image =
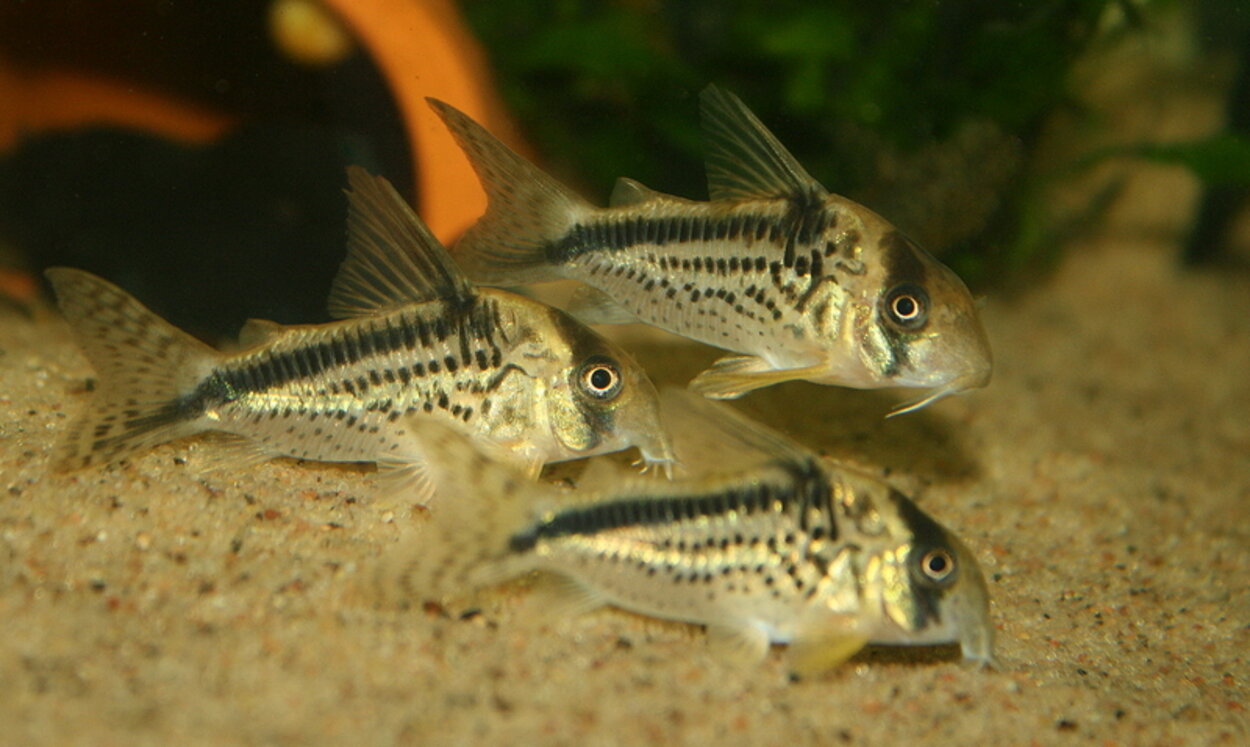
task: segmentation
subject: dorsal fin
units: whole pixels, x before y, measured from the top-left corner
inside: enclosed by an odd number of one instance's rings
[[[674,441],[679,463],[696,474],[723,469],[726,464],[737,470],[777,461],[793,465],[807,465],[815,456],[814,452],[776,431],[747,417],[728,405],[708,400],[690,391],[670,386],[661,392],[662,414]]]
[[[618,207],[634,205],[664,196],[662,194],[648,187],[633,179],[621,177],[616,181],[609,199],[609,206]]]
[[[249,348],[266,343],[277,337],[286,329],[285,325],[270,320],[254,318],[246,320],[238,335],[238,345],[242,348]]]
[[[806,171],[781,143],[735,95],[710,84],[700,95],[702,122],[707,149],[706,164],[710,199],[782,198],[796,195],[825,194],[825,190]]]
[[[347,318],[374,314],[382,310],[429,300],[467,298],[474,294],[473,288],[442,245],[387,180],[354,166],[348,168],[348,253],[333,283],[328,303],[328,311],[334,318]]]

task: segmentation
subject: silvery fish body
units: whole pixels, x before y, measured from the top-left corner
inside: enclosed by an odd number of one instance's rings
[[[546,463],[638,446],[647,462],[671,462],[667,436],[658,419],[657,393],[640,368],[620,349],[558,310],[504,291],[472,288],[443,249],[385,179],[350,170],[349,252],[329,300],[332,313],[345,319],[327,324],[290,326],[253,320],[241,336],[251,346],[236,354],[222,354],[168,324],[115,286],[83,271],[57,268],[48,271],[65,315],[101,377],[100,386],[88,413],[68,438],[60,456],[68,467],[118,460],[140,449],[181,436],[212,430],[241,437],[219,455],[226,464],[281,455],[325,461],[370,461],[416,473],[424,457],[406,435],[404,418],[416,414],[462,423],[476,437],[503,447],[510,457],[532,471]]]
[[[482,456],[440,433],[434,436],[439,490],[458,495],[454,506],[433,516],[432,532],[414,540],[411,561],[398,564],[400,578],[414,591],[454,591],[539,570],[571,579],[582,609],[605,604],[664,619],[703,624],[722,646],[754,658],[762,657],[771,643],[790,644],[796,670],[815,671],[835,666],[867,644],[960,644],[965,658],[987,665],[993,661],[993,630],[988,618],[988,593],[975,557],[959,539],[931,519],[904,495],[879,480],[819,458],[742,417],[713,411],[697,416],[701,430],[760,443],[767,458],[733,470],[660,484],[629,481],[560,497],[500,473]],[[692,404],[684,413],[666,410],[669,422],[689,421]],[[689,462],[678,441],[680,460]],[[472,507],[470,494],[483,505]]]
[[[709,397],[732,398],[762,386],[795,379],[859,388],[924,387],[932,392],[906,411],[951,393],[986,385],[992,371],[990,350],[971,296],[959,278],[876,213],[848,199],[826,192],[735,96],[710,86],[701,97],[707,139],[710,201],[695,201],[658,193],[628,179],[619,180],[609,208],[593,207],[513,152],[462,113],[441,102],[431,102],[466,151],[488,194],[489,211],[457,244],[457,258],[476,281],[509,285],[564,276],[578,280],[597,290],[583,295],[573,313],[589,322],[641,321],[735,353],[696,378],[691,387]]]

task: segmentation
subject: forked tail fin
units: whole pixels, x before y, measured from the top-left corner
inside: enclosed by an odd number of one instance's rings
[[[60,469],[73,469],[97,463],[114,462],[159,443],[200,431],[183,400],[211,371],[221,354],[160,318],[120,288],[88,272],[67,268],[50,268],[46,273],[54,288],[63,313],[82,348],[98,374],[98,388],[85,414],[74,424],[59,447],[53,461]]]
[[[425,474],[434,487],[429,522],[410,534],[385,556],[380,566],[380,588],[411,601],[464,595],[484,585],[498,582],[527,571],[526,558],[514,550],[511,539],[531,525],[542,505],[552,498],[554,488],[531,481],[525,474],[505,460],[505,455],[492,452],[492,446],[475,441],[452,424],[420,414],[409,417],[406,428],[426,459]]]
[[[475,282],[497,285],[517,285],[559,278],[558,257],[551,256],[552,249],[582,215],[595,209],[556,180],[513,151],[465,114],[447,103],[434,99],[426,100],[443,120],[465,153],[476,172],[488,197],[487,213],[457,242],[454,257]]]

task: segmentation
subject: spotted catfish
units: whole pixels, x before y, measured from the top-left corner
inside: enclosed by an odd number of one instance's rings
[[[760,387],[795,379],[857,388],[918,387],[931,389],[926,397],[895,412],[914,410],[946,395],[986,385],[991,375],[991,354],[971,295],[958,277],[870,209],[823,189],[736,96],[711,86],[702,95],[710,202],[694,201],[655,192],[629,179],[618,180],[609,208],[595,208],[512,151],[461,112],[443,102],[430,101],[468,155],[489,197],[488,213],[458,242],[457,258],[476,281],[507,286],[566,276],[591,286],[574,314],[589,322],[641,321],[738,354],[723,358],[695,379],[691,387],[710,397],[733,398]]]
[[[653,384],[625,352],[558,310],[509,292],[472,287],[422,222],[385,180],[355,168],[349,171],[349,253],[333,286],[329,307],[340,322],[289,327],[254,319],[241,336],[251,346],[236,354],[220,353],[162,320],[116,286],[83,271],[56,267],[48,272],[64,313],[100,377],[99,392],[62,447],[61,462],[70,467],[120,459],[144,448],[182,436],[213,430],[236,435],[235,448],[219,452],[227,464],[282,455],[326,461],[372,461],[416,474],[424,457],[405,436],[402,418],[414,412],[464,423],[476,437],[500,445],[533,472],[544,463],[637,447],[648,464],[669,464],[672,459]]]
[[[538,570],[563,578],[568,611],[582,611],[608,604],[644,615],[704,625],[722,650],[740,660],[762,658],[772,643],[790,644],[794,670],[811,673],[837,665],[868,643],[908,645],[958,643],[966,660],[987,666],[993,662],[993,630],[988,613],[988,591],[976,559],[968,548],[898,491],[871,476],[830,462],[716,403],[686,393],[665,414],[673,428],[682,465],[698,464],[682,432],[707,439],[721,469],[662,483],[619,478],[561,494],[552,486],[530,483],[442,430],[417,430],[432,452],[432,476],[440,491],[456,498],[411,542],[400,542],[383,563],[379,588],[408,597],[441,598]]]

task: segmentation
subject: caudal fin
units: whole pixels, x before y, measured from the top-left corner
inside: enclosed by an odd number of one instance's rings
[[[557,243],[577,221],[578,216],[595,209],[557,181],[517,154],[457,108],[437,99],[426,100],[443,120],[463,150],[477,173],[488,198],[488,208],[484,216],[464,234],[456,246],[455,258],[472,280],[487,284],[516,285],[558,278],[560,273],[549,255],[549,247]]]
[[[50,268],[46,273],[54,288],[63,313],[98,376],[97,391],[85,414],[74,424],[58,448],[54,461],[60,469],[73,469],[97,463],[116,462],[133,453],[200,430],[180,405],[180,398],[192,391],[210,371],[220,356],[215,350],[161,319],[120,288],[88,272],[67,268]]]
[[[531,481],[500,454],[492,453],[490,445],[478,443],[452,425],[427,416],[416,415],[409,418],[407,430],[426,459],[424,471],[434,490],[430,521],[389,552],[380,565],[381,587],[410,601],[463,595],[487,584],[498,582],[524,572],[525,558],[513,550],[511,539],[533,521],[539,508],[555,489]]]

